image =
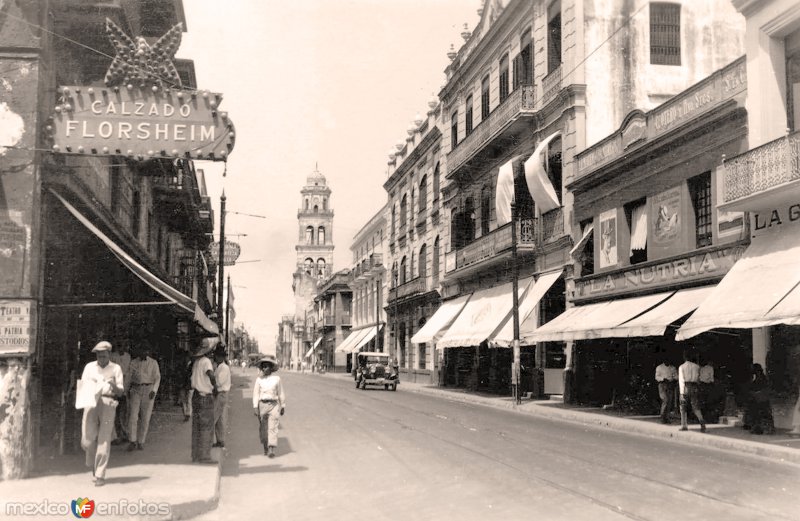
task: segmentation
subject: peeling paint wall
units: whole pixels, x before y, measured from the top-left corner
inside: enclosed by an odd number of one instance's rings
[[[31,371],[26,365],[25,359],[13,358],[0,362],[0,479],[12,479],[24,477],[30,469],[31,439],[29,396],[28,391],[31,380]]]

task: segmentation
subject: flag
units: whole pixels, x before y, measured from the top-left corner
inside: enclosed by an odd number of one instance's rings
[[[515,189],[514,182],[514,165],[519,162],[522,156],[515,156],[500,167],[498,174],[496,192],[496,215],[498,227],[511,222],[511,204],[514,200]]]
[[[536,206],[540,214],[544,214],[561,206],[558,199],[558,196],[547,174],[545,166],[546,158],[543,158],[543,154],[552,140],[560,136],[560,132],[557,131],[540,142],[531,156],[524,164],[525,173],[527,185]]]
[[[228,318],[227,318],[229,322],[234,322],[236,314],[234,306],[234,295],[232,290],[232,286],[229,279],[228,283],[227,302],[227,308]]]

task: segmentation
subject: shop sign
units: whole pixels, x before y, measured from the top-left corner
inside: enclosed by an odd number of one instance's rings
[[[27,300],[0,300],[0,353],[8,354],[11,353],[29,353],[32,345],[32,326],[31,301]]]
[[[711,251],[646,266],[631,268],[621,272],[575,281],[575,300],[609,296],[625,293],[662,288],[667,289],[686,283],[710,279],[721,278],[743,254],[745,246],[737,246]]]
[[[235,265],[236,260],[239,258],[241,251],[240,244],[226,240],[225,244],[224,259],[224,266],[230,266]],[[209,253],[214,264],[218,264],[220,243],[216,241],[209,246]]]
[[[790,205],[752,213],[752,224],[751,222],[752,233],[753,237],[769,233],[777,232],[791,225],[800,223],[800,202]]]

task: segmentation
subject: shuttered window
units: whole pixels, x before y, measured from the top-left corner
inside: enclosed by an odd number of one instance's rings
[[[668,3],[650,3],[650,64],[671,65],[681,65],[681,54],[680,5]]]

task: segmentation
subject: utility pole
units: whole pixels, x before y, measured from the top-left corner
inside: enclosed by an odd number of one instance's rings
[[[223,332],[224,321],[223,310],[223,297],[224,275],[225,236],[226,196],[225,197],[224,189],[220,199],[220,220],[219,253],[218,261],[217,316],[219,331],[221,335]]]
[[[512,384],[514,397],[517,404],[521,404],[520,367],[520,346],[519,301],[518,290],[519,280],[517,257],[517,206],[513,199],[511,205],[511,220],[512,226],[511,230],[512,248],[512,309],[513,331],[513,354],[512,377]]]
[[[229,322],[230,316],[230,303],[229,299],[231,292],[231,285],[230,276],[229,274],[227,279],[228,287],[228,298],[226,299],[225,318],[225,339],[226,345],[230,345],[229,340],[229,332],[230,326]]]

